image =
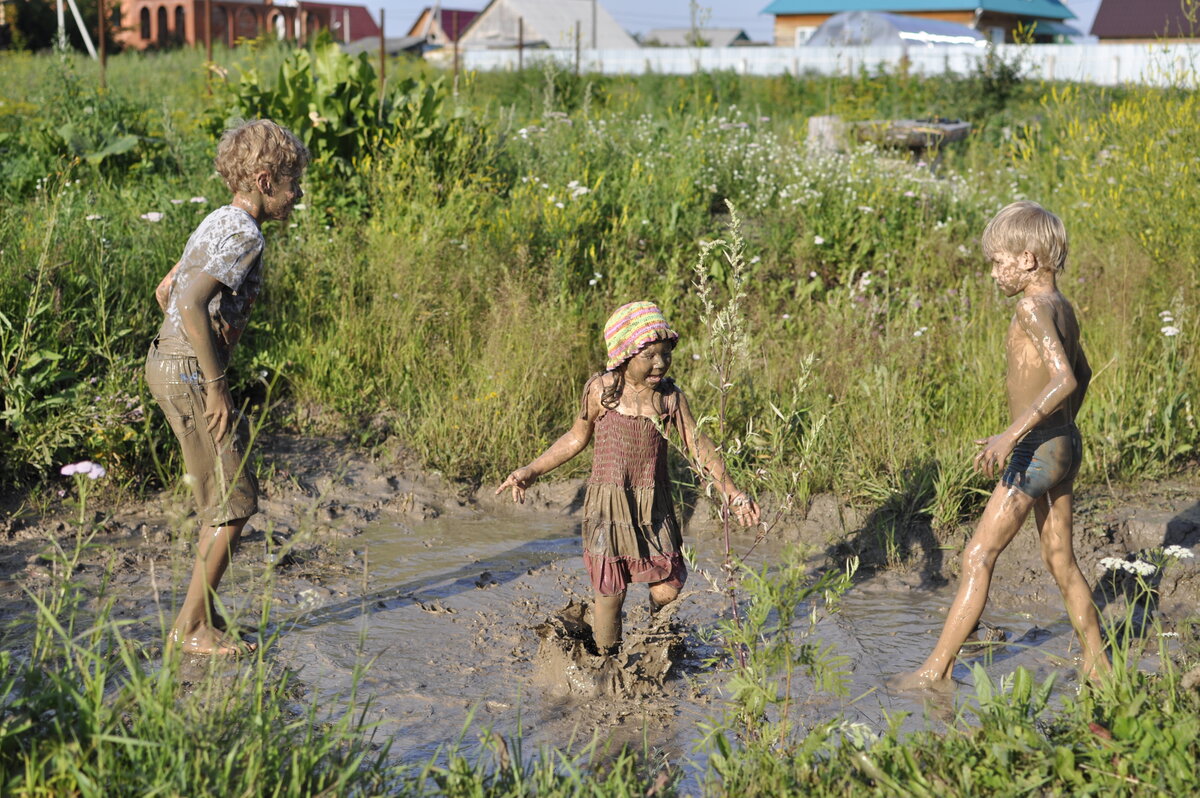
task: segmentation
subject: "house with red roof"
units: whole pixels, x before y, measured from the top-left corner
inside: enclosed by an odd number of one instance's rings
[[[836,13],[851,11],[880,12],[959,23],[975,29],[997,43],[1014,41],[1017,28],[1033,29],[1033,41],[1049,42],[1066,35],[1077,35],[1081,33],[1064,22],[1075,17],[1060,0],[773,0],[762,12],[775,16],[774,37],[776,46],[793,46],[803,43],[823,22]]]
[[[438,7],[425,7],[418,16],[406,35],[410,37],[421,37],[428,45],[441,46],[448,46],[459,40],[462,33],[478,15],[478,11],[468,10],[446,9]]]
[[[183,44],[196,45],[205,43],[210,35],[213,42],[234,46],[238,40],[270,36],[282,39],[304,42],[321,30],[328,28],[336,41],[349,43],[365,37],[379,37],[380,28],[366,7],[354,4],[307,2],[300,0],[118,0],[119,30],[115,38],[127,47],[143,49]]]

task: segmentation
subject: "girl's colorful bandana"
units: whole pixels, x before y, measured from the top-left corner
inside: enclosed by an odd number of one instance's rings
[[[614,370],[648,344],[660,340],[678,340],[678,334],[671,329],[662,312],[655,304],[645,301],[627,303],[617,309],[605,324],[604,335],[607,352],[606,369]]]

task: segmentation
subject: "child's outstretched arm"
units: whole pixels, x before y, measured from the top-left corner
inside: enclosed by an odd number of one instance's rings
[[[567,462],[581,452],[590,443],[595,421],[600,411],[600,379],[593,378],[584,388],[581,413],[575,420],[570,430],[553,443],[545,452],[528,465],[514,470],[495,491],[497,496],[507,488],[511,488],[514,501],[523,503],[526,489],[539,477]]]
[[[685,396],[681,390],[676,389],[678,397],[678,417],[679,431],[689,456],[701,469],[701,476],[708,478],[719,488],[731,507],[734,515],[742,526],[748,527],[759,525],[762,513],[756,503],[745,493],[739,490],[729,476],[719,452],[710,438],[698,429]]]
[[[1079,383],[1049,310],[1031,297],[1024,297],[1017,303],[1015,316],[1024,333],[1029,336],[1051,377],[1041,392],[1022,413],[1017,416],[1006,430],[989,438],[977,440],[976,444],[983,447],[974,459],[975,470],[984,472],[990,480],[997,469],[1001,469],[1019,440],[1026,434],[1063,405],[1077,390]]]

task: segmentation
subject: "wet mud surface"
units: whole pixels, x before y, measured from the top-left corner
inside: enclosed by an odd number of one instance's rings
[[[370,712],[398,758],[417,762],[460,737],[470,752],[484,729],[524,738],[524,748],[580,746],[596,737],[612,745],[648,745],[666,762],[691,760],[704,725],[724,712],[728,670],[710,663],[721,655],[710,634],[729,606],[719,586],[723,539],[701,506],[684,531],[696,563],[680,601],[652,617],[645,587],[633,585],[625,605],[624,638],[620,654],[600,657],[588,641],[590,595],[578,535],[580,482],[537,484],[519,509],[481,491],[471,493],[393,457],[374,461],[338,442],[276,438],[262,446],[267,467],[262,511],[253,521],[220,591],[233,619],[271,644],[272,666],[295,674],[302,694],[335,709],[353,689],[373,697]],[[821,619],[815,635],[847,658],[849,690],[843,697],[819,693],[799,673],[793,683],[796,719],[811,726],[837,715],[879,729],[901,711],[912,730],[938,724],[950,714],[954,700],[886,693],[884,678],[917,665],[933,646],[957,579],[957,555],[970,529],[930,537],[917,529],[903,562],[886,569],[871,544],[870,510],[854,510],[825,495],[755,549],[749,563],[756,567],[776,561],[782,546],[800,542],[813,552],[813,567],[836,563],[847,553],[859,554],[865,566],[835,613]],[[91,519],[98,533],[71,576],[84,588],[85,612],[112,598],[114,615],[153,653],[184,594],[196,526],[184,493],[168,493],[139,506],[106,511]],[[1029,522],[1000,561],[977,640],[965,648],[954,677],[969,685],[971,663],[980,663],[994,679],[1022,665],[1041,678],[1057,672],[1061,691],[1074,689],[1077,645]],[[1161,483],[1125,494],[1084,494],[1076,506],[1076,554],[1103,610],[1113,617],[1128,610],[1120,580],[1098,577],[1101,558],[1130,557],[1174,545],[1200,550],[1200,486],[1193,482]],[[0,608],[8,647],[19,647],[32,604],[26,594],[62,575],[52,544],[69,549],[77,531],[70,518],[9,518],[0,523]],[[1156,613],[1168,631],[1195,623],[1200,599],[1200,572],[1195,559],[1169,563],[1156,578]],[[734,549],[748,550],[752,537],[739,532]],[[203,679],[203,657],[190,667]]]

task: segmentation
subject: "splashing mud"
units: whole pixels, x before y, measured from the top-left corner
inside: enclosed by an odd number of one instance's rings
[[[626,699],[653,694],[661,691],[668,676],[684,651],[684,635],[672,619],[678,604],[669,605],[650,617],[648,628],[640,631],[626,631],[619,652],[610,656],[598,654],[593,643],[591,606],[588,602],[572,600],[561,610],[533,629],[541,641],[535,656],[533,681],[554,696],[590,698],[613,697]],[[643,610],[636,610],[631,615],[636,623],[638,614],[650,615]]]

